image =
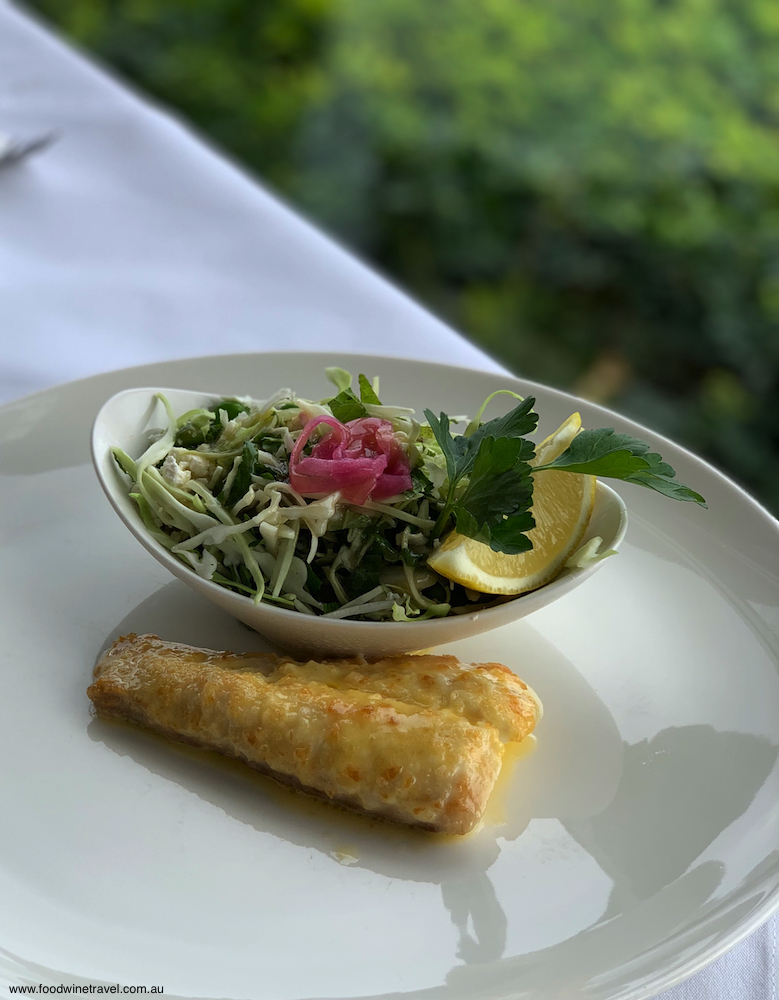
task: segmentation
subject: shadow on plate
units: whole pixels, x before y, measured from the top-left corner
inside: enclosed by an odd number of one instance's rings
[[[342,863],[391,878],[439,885],[459,938],[457,956],[464,965],[494,963],[506,953],[507,920],[488,872],[503,850],[519,839],[533,819],[555,819],[594,859],[613,884],[606,911],[590,928],[534,957],[563,948],[567,962],[581,951],[582,972],[588,969],[586,942],[617,917],[627,919],[622,961],[631,952],[630,913],[645,930],[653,926],[652,914],[657,910],[657,930],[685,923],[715,892],[724,871],[719,861],[695,862],[716,837],[746,809],[776,763],[778,747],[749,734],[721,732],[704,725],[666,728],[650,740],[626,745],[610,712],[577,669],[525,621],[512,625],[512,643],[522,652],[523,676],[539,693],[546,706],[535,751],[521,759],[503,782],[498,807],[479,831],[464,838],[440,837],[358,816],[287,789],[236,761],[173,742],[131,725],[93,719],[88,728],[89,737],[168,781],[175,782],[239,822]],[[168,640],[241,652],[271,649],[264,639],[176,581],[172,581],[134,609],[106,639],[100,654],[121,634],[153,632]],[[507,983],[531,957],[505,959]],[[731,775],[729,796],[718,795],[718,786]],[[474,653],[470,640],[458,652],[467,659]],[[504,980],[501,972],[493,985],[497,989]],[[450,976],[466,975],[457,966]],[[537,864],[531,853],[526,864]]]

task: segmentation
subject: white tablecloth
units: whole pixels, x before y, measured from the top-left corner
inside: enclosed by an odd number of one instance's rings
[[[60,134],[57,144],[35,159],[0,170],[0,401],[100,371],[178,357],[250,351],[326,349],[407,356],[500,370],[489,358],[328,240],[174,120],[123,88],[12,7],[0,0],[0,131],[28,133],[53,128]],[[667,1000],[776,1000],[776,921],[774,917],[752,936],[702,972],[662,995]]]
[[[145,104],[0,1],[0,132],[55,128],[61,138],[44,154],[16,167],[0,168],[0,332],[3,342],[0,400],[95,372],[177,357],[262,350],[338,349],[440,360],[498,370],[484,355],[307,224],[169,116]]]

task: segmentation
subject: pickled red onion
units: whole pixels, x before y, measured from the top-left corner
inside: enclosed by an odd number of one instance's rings
[[[385,420],[368,417],[343,424],[334,417],[323,415],[309,420],[296,442],[290,458],[290,484],[301,494],[307,496],[322,496],[338,491],[347,502],[361,506],[368,498],[382,500],[402,492],[412,486],[407,457],[396,438],[391,424]],[[324,423],[331,429],[314,447],[310,455],[301,457],[302,450],[316,428]]]
[[[407,455],[396,438],[392,425],[389,421],[373,417],[368,417],[349,422],[347,426],[352,442],[349,447],[350,453],[358,440],[362,454],[382,454],[387,456],[387,464],[370,495],[372,499],[379,501],[404,492],[412,486]]]

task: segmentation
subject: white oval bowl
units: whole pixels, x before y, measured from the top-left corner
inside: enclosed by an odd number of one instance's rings
[[[114,509],[143,546],[176,577],[281,648],[299,656],[333,657],[362,654],[374,657],[409,652],[446,644],[490,630],[524,617],[561,598],[590,578],[606,561],[597,562],[584,569],[564,569],[550,584],[489,609],[418,622],[366,622],[312,616],[262,603],[256,606],[250,598],[200,577],[151,536],[143,524],[136,505],[129,495],[128,480],[111,455],[111,448],[117,446],[135,459],[147,448],[149,429],[165,425],[165,415],[155,393],[164,393],[176,414],[207,405],[223,397],[218,394],[175,389],[137,388],[118,392],[103,405],[95,420],[92,433],[92,457],[99,481]],[[604,549],[618,549],[627,529],[627,512],[624,502],[616,492],[598,480],[594,508],[583,542],[600,535]]]

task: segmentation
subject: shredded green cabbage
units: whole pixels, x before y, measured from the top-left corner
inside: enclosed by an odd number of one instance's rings
[[[329,618],[412,622],[470,610],[475,607],[463,588],[434,573],[425,563],[434,546],[433,530],[447,497],[447,461],[429,425],[418,422],[410,408],[380,404],[378,380],[359,379],[360,398],[352,390],[352,376],[338,367],[325,370],[339,395],[314,402],[283,388],[264,403],[234,398],[216,400],[211,407],[194,409],[176,418],[166,397],[157,394],[165,415],[165,427],[137,460],[117,448],[112,452],[120,468],[133,482],[131,493],[147,531],[196,573],[253,600]],[[344,502],[338,492],[314,499],[301,496],[289,483],[289,465],[295,443],[307,422],[317,416],[346,417],[350,412],[388,420],[410,464],[412,489],[378,503],[370,499],[358,506]],[[604,557],[585,547],[576,565]],[[483,408],[467,430],[477,430]]]

